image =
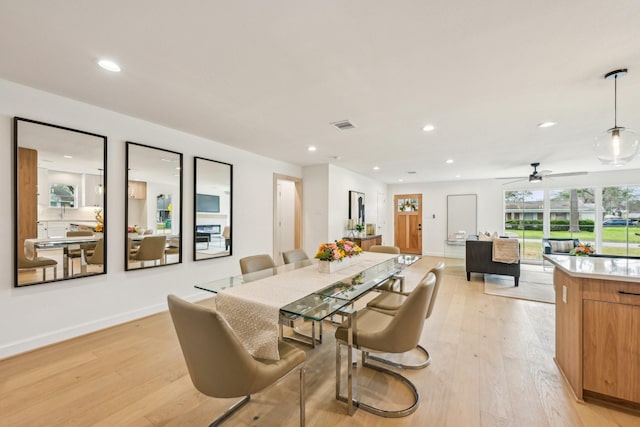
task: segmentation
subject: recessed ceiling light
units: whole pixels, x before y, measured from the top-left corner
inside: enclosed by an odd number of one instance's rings
[[[403,179],[401,178],[397,180],[400,182],[403,182]]]
[[[455,175],[456,178],[460,178],[462,176],[458,174],[459,175]]]
[[[110,60],[104,59],[102,59],[98,61],[98,65],[102,68],[109,71],[116,72],[120,72],[121,70],[120,66],[116,63]]]
[[[377,170],[376,171],[380,169],[379,166],[375,166],[374,165],[373,170]]]
[[[318,149],[314,146],[308,146],[307,150],[311,152],[315,151]]]
[[[447,164],[451,164],[455,162],[454,161],[453,159],[447,159],[446,162]]]
[[[435,130],[435,126],[431,124],[427,124],[421,129],[424,131],[429,132]]]
[[[71,159],[74,157],[70,155],[63,155],[64,158]]]
[[[547,121],[538,124],[537,127],[542,128],[546,128],[551,127],[556,125],[558,123],[551,121]]]

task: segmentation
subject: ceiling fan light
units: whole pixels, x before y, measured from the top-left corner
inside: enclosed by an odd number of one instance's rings
[[[621,127],[615,127],[608,130],[597,138],[594,145],[595,154],[602,164],[619,166],[627,163],[637,155],[639,143],[638,133],[630,129]]]
[[[542,176],[535,174],[531,174],[529,177],[529,182],[532,183],[537,183],[542,182]]]

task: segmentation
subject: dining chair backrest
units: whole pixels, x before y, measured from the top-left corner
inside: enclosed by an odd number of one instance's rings
[[[184,356],[192,382],[197,389],[204,394],[212,397],[225,398],[237,397],[250,394],[252,391],[250,386],[254,379],[256,370],[255,361],[242,344],[222,315],[211,309],[184,301],[173,295],[168,295],[168,302],[169,309]]]
[[[158,260],[163,258],[165,249],[166,241],[166,235],[158,235],[156,236],[148,236],[143,238],[140,244],[140,246],[137,253],[132,257],[139,261],[143,261]]]
[[[66,234],[67,237],[82,237],[93,236],[93,232],[89,230],[77,230],[72,231],[67,231]]]
[[[286,251],[282,253],[283,260],[285,264],[288,264],[300,261],[308,260],[309,259],[306,253],[303,249],[294,249],[292,250]]]
[[[424,324],[427,310],[429,294],[430,296],[436,280],[434,274],[428,274],[416,287],[408,296],[386,328],[378,334],[380,338],[378,341],[378,350],[393,353],[400,353],[408,351],[414,348],[418,345]]]
[[[97,242],[92,255],[85,258],[86,264],[93,264],[100,265],[104,264],[104,239],[102,238]]]
[[[432,293],[430,297],[429,303],[426,315],[426,318],[430,317],[434,307],[439,288],[443,279],[445,266],[444,262],[440,261],[431,269],[430,268],[430,273],[433,273],[435,277],[435,282]]]
[[[400,254],[400,248],[394,246],[380,245],[373,245],[367,250],[370,252],[384,253],[395,254]]]
[[[274,262],[271,256],[267,254],[262,254],[258,255],[250,256],[240,259],[239,261],[242,274],[245,274],[276,267]]]

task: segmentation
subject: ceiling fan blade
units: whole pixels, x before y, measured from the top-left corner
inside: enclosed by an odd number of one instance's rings
[[[513,181],[508,182],[501,184],[503,185],[507,185],[519,182],[528,180],[529,178],[527,177],[523,177],[525,178],[520,178],[516,179]],[[504,178],[499,178],[502,179]]]
[[[539,176],[548,176],[552,174],[552,171],[550,170],[541,170],[543,171],[538,171],[537,174]]]
[[[560,173],[550,174],[545,177],[564,177],[575,176],[586,175],[589,173],[585,171],[577,171],[579,172]]]
[[[528,176],[518,176],[516,177],[498,177],[495,179],[504,180],[523,180],[528,179]]]

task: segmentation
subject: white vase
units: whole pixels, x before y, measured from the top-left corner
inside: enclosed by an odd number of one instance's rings
[[[322,261],[322,260],[318,262],[318,271],[321,273],[325,273],[329,274],[338,271],[342,270],[351,266],[352,262],[352,258],[347,257],[339,261],[331,261],[333,262],[326,261]]]

